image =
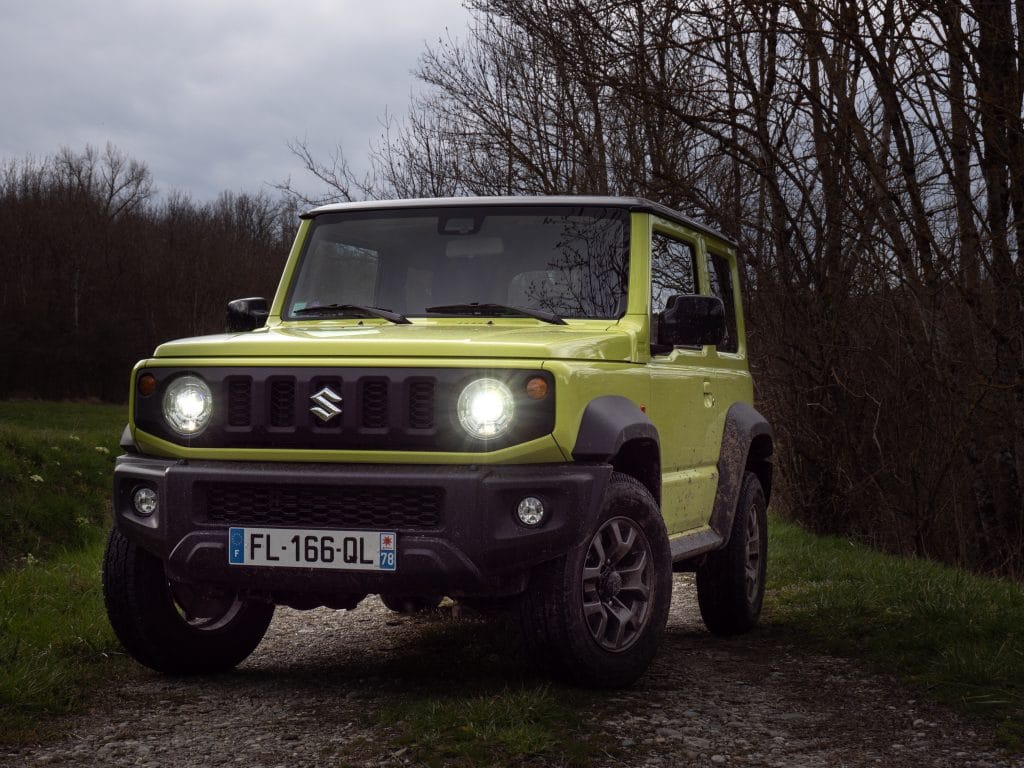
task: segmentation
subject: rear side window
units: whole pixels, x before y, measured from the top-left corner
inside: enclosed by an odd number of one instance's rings
[[[711,293],[722,300],[725,309],[726,323],[726,335],[721,344],[717,346],[717,351],[732,353],[738,352],[738,341],[737,324],[734,299],[735,294],[728,260],[718,254],[710,253],[708,257],[708,270]]]

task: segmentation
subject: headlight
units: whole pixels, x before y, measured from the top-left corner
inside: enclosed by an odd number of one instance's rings
[[[501,436],[509,429],[514,413],[514,405],[510,389],[502,382],[494,379],[484,378],[475,381],[466,386],[458,399],[457,410],[459,421],[468,434],[477,438],[493,438]]]
[[[213,408],[213,400],[211,390],[203,380],[193,375],[186,375],[173,380],[166,390],[163,400],[163,415],[169,426],[178,433],[185,436],[195,435],[203,430],[209,423]]]

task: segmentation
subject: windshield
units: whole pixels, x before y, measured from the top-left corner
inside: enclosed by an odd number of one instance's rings
[[[486,304],[545,312],[560,318],[618,318],[625,312],[629,239],[629,211],[619,208],[554,206],[512,207],[469,206],[452,208],[358,211],[323,214],[314,219],[285,308],[285,319],[331,316],[327,308],[336,307],[336,316],[349,316],[346,306],[372,307],[407,316],[466,315],[466,308],[457,305]],[[495,310],[494,315],[513,314]]]

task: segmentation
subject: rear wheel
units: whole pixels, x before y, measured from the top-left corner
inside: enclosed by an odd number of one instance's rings
[[[767,521],[765,497],[760,482],[753,472],[745,472],[729,540],[726,547],[710,554],[703,565],[697,570],[696,578],[699,607],[704,623],[711,632],[720,635],[733,635],[747,631],[756,625],[762,608],[765,586],[767,551]]]
[[[241,600],[235,593],[198,592],[184,585],[172,584],[167,578],[161,560],[130,541],[115,529],[111,533],[104,556],[103,579],[104,598],[109,619],[116,634],[128,653],[141,663],[160,672],[179,674],[214,673],[229,670],[246,658],[258,645],[265,633],[274,613],[274,605]]]
[[[581,685],[603,688],[619,688],[631,684],[650,666],[666,623],[671,599],[671,560],[665,527],[656,502],[644,486],[631,477],[616,473],[608,484],[598,520],[583,542],[565,555],[539,568],[521,602],[520,619],[529,649],[556,672]]]

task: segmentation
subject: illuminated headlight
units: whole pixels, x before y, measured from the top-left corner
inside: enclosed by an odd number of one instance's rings
[[[203,380],[195,376],[187,375],[176,379],[168,386],[163,399],[163,415],[169,426],[178,433],[185,436],[195,435],[202,431],[209,423],[213,408],[213,400],[211,390]]]
[[[493,438],[501,436],[509,429],[514,413],[514,405],[510,389],[502,382],[494,379],[484,378],[470,383],[462,392],[458,400],[457,407],[459,421],[468,434],[477,438]]]

